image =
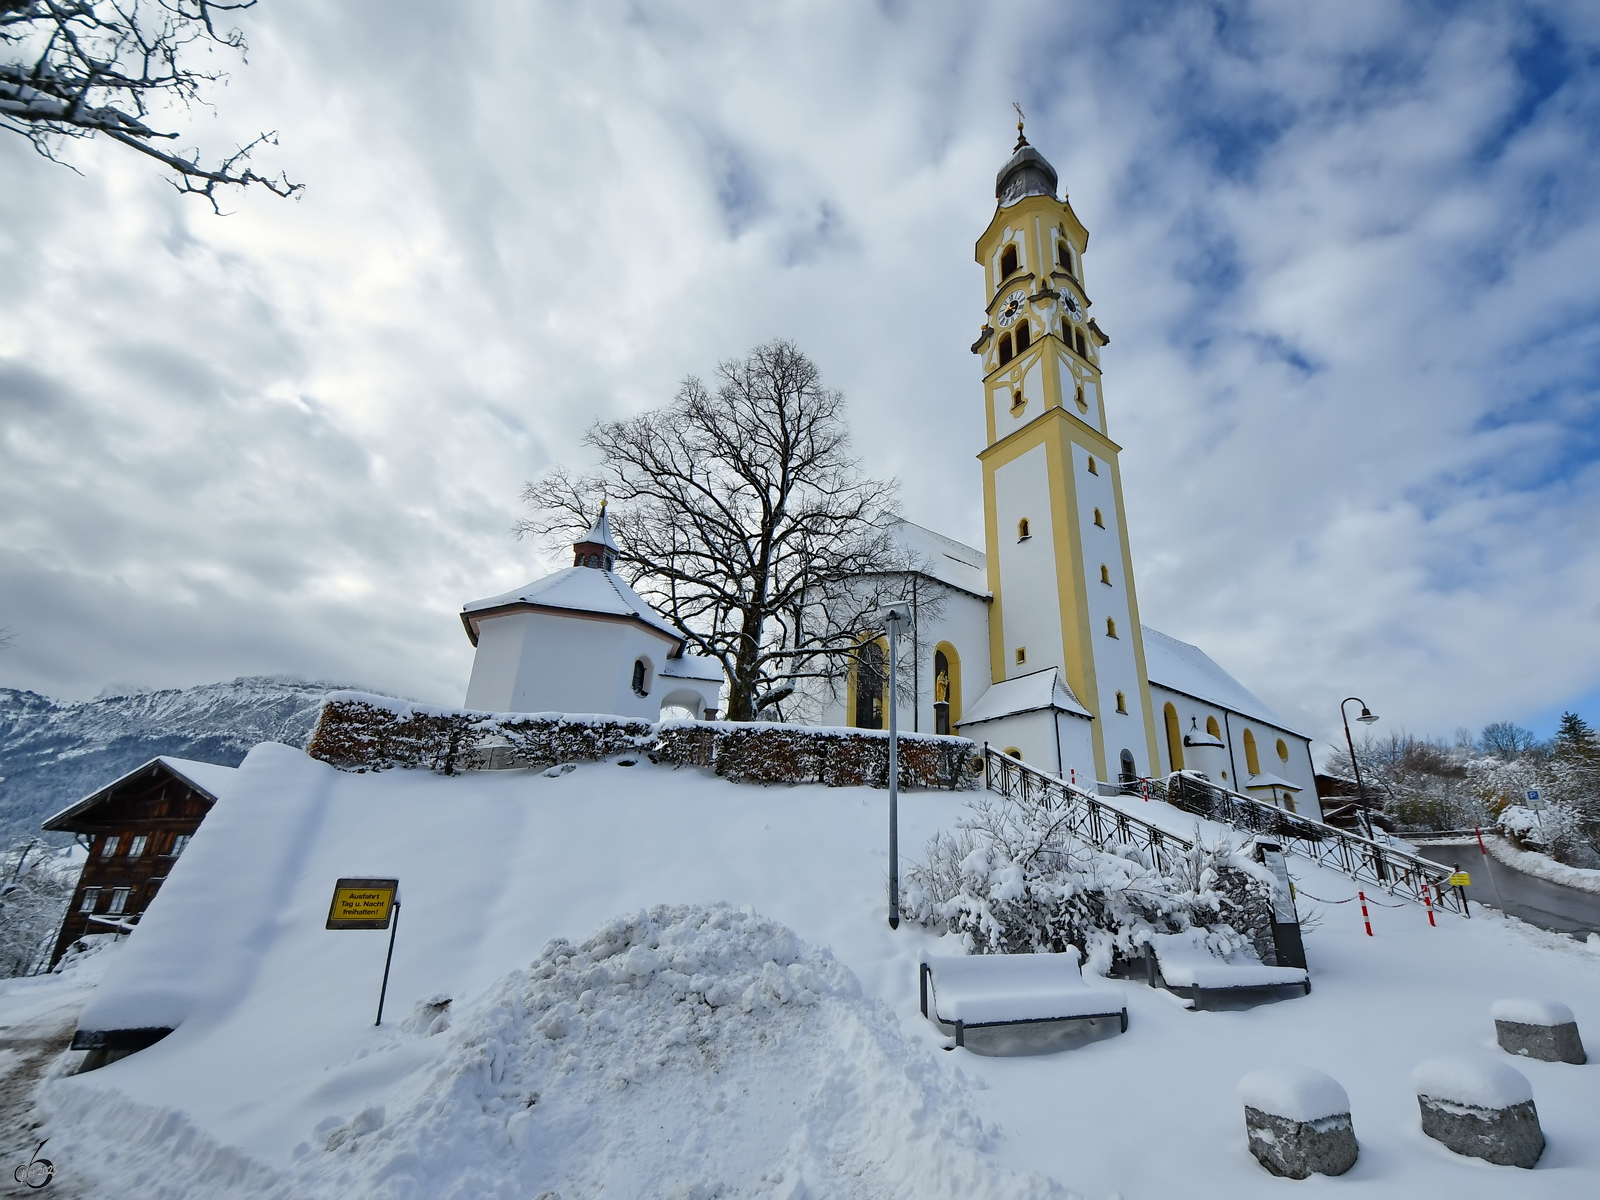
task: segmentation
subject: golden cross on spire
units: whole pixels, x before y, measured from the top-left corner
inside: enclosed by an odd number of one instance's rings
[[[1014,101],[1012,106],[1016,109],[1018,116],[1018,121],[1017,125],[1018,133],[1018,140],[1016,148],[1019,149],[1023,146],[1028,144],[1023,131],[1024,129],[1025,116],[1019,102]]]

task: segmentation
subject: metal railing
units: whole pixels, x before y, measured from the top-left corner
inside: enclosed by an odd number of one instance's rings
[[[1343,873],[1355,881],[1373,884],[1391,895],[1422,903],[1425,895],[1438,907],[1468,916],[1464,889],[1449,885],[1450,868],[1227,789],[1183,772],[1170,777],[1170,784],[1148,778],[1117,785],[1095,784],[1100,796],[1026,764],[984,744],[985,786],[1005,798],[1069,808],[1069,833],[1098,848],[1131,848],[1144,853],[1156,868],[1166,870],[1173,853],[1191,850],[1193,843],[1137,818],[1101,798],[1118,795],[1163,800],[1182,810],[1277,842],[1283,850]]]
[[[1276,841],[1286,851],[1339,871],[1357,882],[1370,883],[1395,896],[1422,903],[1426,894],[1436,906],[1467,915],[1464,889],[1449,885],[1450,868],[1339,828],[1286,811],[1264,801],[1223,788],[1182,771],[1170,777],[1166,784],[1150,780],[1152,792],[1175,807]]]
[[[1062,809],[1067,819],[1066,832],[1097,848],[1123,852],[1134,850],[1149,864],[1164,872],[1172,868],[1175,855],[1191,850],[1194,844],[1103,801],[1093,794],[1026,764],[984,744],[985,787],[1006,799],[1042,805],[1048,810]]]

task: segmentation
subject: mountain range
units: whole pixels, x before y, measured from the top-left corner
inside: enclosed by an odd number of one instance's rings
[[[89,701],[65,703],[30,691],[0,688],[0,846],[16,837],[38,833],[41,821],[158,755],[169,755],[236,767],[251,747],[266,740],[303,747],[315,722],[322,697],[342,685],[290,678],[255,676],[186,688],[106,696]]]

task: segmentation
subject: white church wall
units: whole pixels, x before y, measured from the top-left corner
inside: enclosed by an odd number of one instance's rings
[[[1041,444],[994,471],[995,499],[998,528],[1000,593],[1003,603],[1003,664],[993,664],[992,673],[996,678],[1064,664],[1047,451]],[[1029,538],[1019,541],[1018,524],[1024,517],[1029,523]],[[1017,651],[1025,650],[1025,660],[1018,662]]]
[[[657,719],[660,708],[657,674],[673,643],[635,623],[535,612],[519,612],[480,620],[478,646],[465,706],[482,711],[527,712],[582,712]],[[641,698],[631,688],[633,665],[642,656],[649,663],[650,693]]]
[[[1138,631],[1129,604],[1115,491],[1110,462],[1098,461],[1096,473],[1089,470],[1090,452],[1075,443],[1071,447],[1075,486],[1077,491],[1086,598],[1108,775],[1117,776],[1122,750],[1131,751],[1137,771],[1143,776],[1151,773],[1135,646]],[[1117,712],[1117,693],[1123,696],[1127,712]],[[1096,510],[1101,514],[1103,527],[1094,523]],[[1102,565],[1111,582],[1102,584]],[[1114,622],[1115,636],[1110,635],[1108,622]]]
[[[1060,369],[1066,395],[1065,410],[1098,431],[1103,432],[1105,428],[1098,381],[1092,371],[1082,366],[1071,353],[1061,350],[1060,354]],[[1080,408],[1075,401],[1075,389],[1081,386],[1087,410]]]
[[[1165,705],[1171,703],[1177,713],[1181,734],[1208,730],[1208,719],[1215,721],[1223,747],[1182,746],[1183,766],[1235,791],[1244,791],[1249,779],[1243,733],[1248,729],[1256,737],[1261,769],[1295,783],[1302,790],[1294,795],[1297,813],[1321,820],[1321,811],[1316,794],[1309,740],[1299,734],[1151,682],[1151,691],[1161,756],[1160,773],[1165,774],[1173,769],[1163,717]],[[1288,751],[1287,762],[1279,757],[1275,747],[1280,738]]]

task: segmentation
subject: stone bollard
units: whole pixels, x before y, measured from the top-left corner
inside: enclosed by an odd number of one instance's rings
[[[1587,1061],[1573,1012],[1564,1004],[1551,1000],[1508,999],[1498,1001],[1491,1007],[1499,1046],[1509,1053],[1547,1061],[1581,1065]]]
[[[1245,1106],[1245,1120],[1250,1152],[1272,1174],[1301,1180],[1313,1173],[1341,1175],[1355,1164],[1358,1153],[1347,1094],[1338,1082],[1322,1072],[1303,1067],[1280,1067],[1253,1072],[1240,1079],[1239,1094]]]
[[[1495,1164],[1532,1168],[1541,1156],[1545,1144],[1528,1079],[1507,1064],[1487,1058],[1461,1056],[1432,1059],[1418,1066],[1412,1074],[1420,1109],[1423,1132],[1458,1154],[1480,1158]]]

